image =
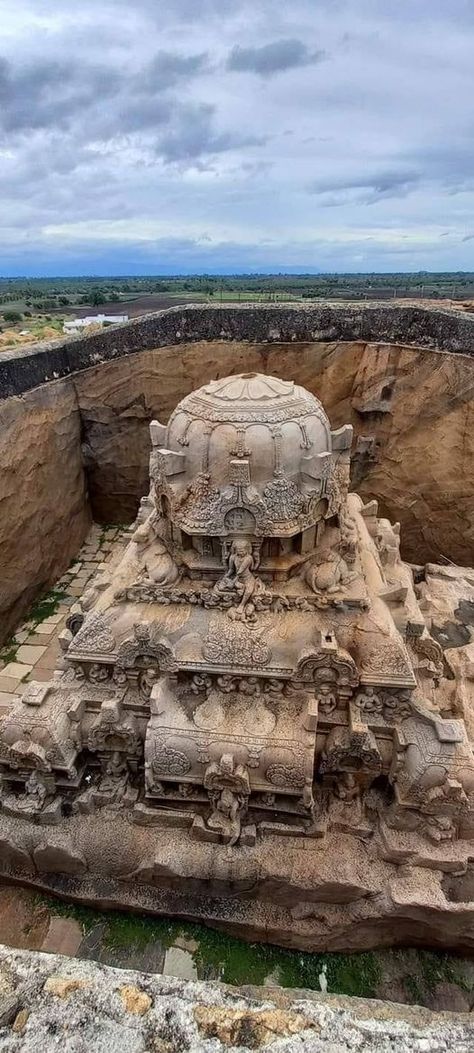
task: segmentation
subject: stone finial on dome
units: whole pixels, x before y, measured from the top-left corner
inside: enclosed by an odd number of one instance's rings
[[[256,373],[248,373],[227,377],[218,380],[212,381],[206,386],[202,390],[216,398],[231,401],[241,400],[246,401],[260,401],[290,396],[294,394],[295,384],[291,381],[285,381],[278,378]]]

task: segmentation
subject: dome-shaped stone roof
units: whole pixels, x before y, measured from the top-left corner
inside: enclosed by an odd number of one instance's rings
[[[164,488],[172,519],[190,533],[226,534],[236,532],[276,535],[294,534],[311,520],[311,504],[323,497],[331,466],[332,441],[329,421],[319,399],[294,382],[256,373],[246,373],[212,381],[185,397],[174,410],[164,434],[164,447],[159,452]]]

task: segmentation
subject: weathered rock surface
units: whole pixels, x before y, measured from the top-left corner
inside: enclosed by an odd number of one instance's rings
[[[436,1053],[450,1049],[459,1053],[473,1049],[474,1022],[470,1014],[441,1012],[383,1002],[272,988],[231,988],[218,984],[192,982],[112,968],[90,962],[67,959],[60,956],[0,948],[0,1050],[10,1053],[50,1053],[60,1048],[66,1053],[177,1053],[188,1050],[198,1053],[226,1053],[231,1049],[323,1053],[359,1049],[388,1053]]]
[[[470,954],[474,951],[472,842],[463,842],[464,859],[460,862],[458,841],[453,861],[452,845],[428,847],[417,835],[404,834],[407,850],[399,861],[400,837],[355,843],[352,837],[335,831],[316,841],[287,837],[283,848],[279,838],[265,838],[251,848],[206,844],[194,841],[183,828],[141,827],[117,813],[112,818],[103,812],[93,816],[70,817],[64,825],[48,829],[0,815],[0,835],[10,854],[0,860],[2,881],[26,885],[102,909],[113,908],[197,920],[253,942],[267,942],[308,951],[359,951],[385,946],[419,944]],[[50,862],[67,856],[80,860],[82,869],[54,870]],[[51,854],[36,849],[50,841]],[[142,859],[149,861],[141,870]]]
[[[45,385],[24,395],[0,402],[0,642],[8,637],[23,613],[27,611],[37,594],[53,584],[68,565],[83,541],[90,522],[90,514],[86,496],[86,486],[80,451],[80,416],[72,382],[60,381]]]

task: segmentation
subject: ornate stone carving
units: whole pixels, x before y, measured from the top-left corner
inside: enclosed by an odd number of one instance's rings
[[[329,648],[322,648],[318,650],[306,649],[299,657],[295,671],[295,679],[298,680],[326,682],[335,679],[340,686],[357,686],[359,679],[357,668],[351,656],[335,646]]]
[[[368,715],[382,713],[383,709],[383,700],[375,691],[374,687],[368,686],[358,693],[355,698],[355,701],[363,714]]]
[[[240,836],[242,819],[246,812],[250,790],[248,773],[243,765],[235,763],[233,755],[229,754],[223,754],[218,762],[211,763],[206,770],[204,777],[204,786],[208,793],[212,811],[207,821],[208,828],[218,833],[223,841],[230,846],[236,844]]]
[[[368,783],[382,770],[382,759],[373,734],[366,728],[360,732],[354,734],[348,727],[338,727],[331,730],[327,738],[325,748],[321,756],[319,768],[321,774],[342,771],[364,772]]]
[[[443,651],[440,645],[428,632],[422,635],[410,637],[410,646],[417,656],[418,660],[419,668],[438,678],[444,676],[444,656]]]
[[[305,581],[315,593],[338,593],[356,578],[355,572],[350,572],[346,563],[340,554],[324,547],[315,557],[305,565],[304,572]]]
[[[325,683],[321,683],[316,692],[316,699],[318,703],[318,707],[319,713],[323,716],[328,716],[332,714],[337,707],[338,703],[337,696],[332,689],[331,684]]]
[[[101,613],[91,612],[87,617],[84,623],[74,638],[73,643],[73,648],[74,652],[81,652],[91,654],[97,654],[102,653],[109,654],[115,650],[116,642],[112,631]]]
[[[124,811],[124,833],[131,803],[137,823],[177,825],[172,838],[195,836],[214,844],[253,846],[263,811],[267,812],[260,832],[291,833],[292,856],[299,858],[295,835],[323,836],[326,828],[366,836],[390,779],[394,801],[379,806],[392,831],[404,825],[438,846],[452,838],[448,859],[462,862],[461,840],[474,835],[474,756],[461,722],[438,721],[436,714],[470,705],[456,668],[447,684],[445,657],[424,626],[422,608],[429,607],[428,569],[425,596],[399,557],[399,531],[377,517],[376,501],[366,505],[349,489],[350,427],[333,432],[318,399],[293,383],[251,373],[212,382],[185,398],[166,425],[151,424],[150,493],[142,503],[134,533],[121,561],[93,582],[82,602],[82,609],[62,639],[65,667],[50,686],[30,687],[0,720],[0,776],[4,780],[3,800],[25,786],[25,804],[9,815],[49,823],[53,810],[62,824],[60,794],[64,794],[64,812],[79,817],[94,805]],[[131,836],[135,856],[147,837]],[[43,787],[55,787],[53,803],[44,798]],[[60,834],[66,844],[71,835],[65,821]],[[221,852],[217,870],[222,874],[226,854]],[[266,868],[263,841],[257,856]]]
[[[143,747],[135,717],[130,714],[125,714],[121,705],[117,700],[104,702],[96,719],[90,728],[87,740],[87,745],[90,750],[96,752],[114,752],[122,750],[132,756],[141,754]]]
[[[239,599],[238,605],[229,609],[229,616],[234,620],[241,621],[256,620],[254,598],[266,591],[262,583],[253,572],[257,566],[257,562],[253,550],[252,542],[248,539],[242,538],[232,542],[228,556],[228,569],[226,575],[215,585],[214,592],[217,597],[228,592],[235,592]]]
[[[268,517],[273,523],[284,522],[289,519],[297,519],[305,506],[305,500],[295,483],[287,479],[275,479],[263,489],[263,499]]]
[[[121,644],[117,652],[117,665],[121,668],[133,667],[141,659],[145,665],[154,661],[164,673],[176,670],[176,663],[172,648],[166,639],[155,636],[149,625],[135,624],[133,630],[135,636]]]
[[[282,764],[272,764],[266,769],[265,776],[268,782],[281,789],[287,787],[293,789],[303,788],[305,781],[305,777],[303,771],[294,766]]]
[[[271,655],[270,649],[262,638],[264,630],[255,628],[249,628],[242,623],[218,621],[210,624],[209,631],[203,649],[204,658],[212,664],[236,666],[243,666],[247,668],[264,666],[270,661]]]
[[[411,668],[409,658],[403,643],[399,641],[380,642],[364,656],[362,664],[363,671],[374,676],[380,674],[385,679],[391,676],[400,677],[408,676],[409,679],[414,679]]]
[[[160,537],[158,531],[163,520],[152,514],[145,522],[136,529],[131,539],[138,547],[138,558],[145,569],[147,576],[154,584],[163,588],[169,587],[177,582],[180,576],[180,569],[170,550],[169,546],[162,537]]]
[[[161,743],[156,750],[151,762],[151,766],[153,773],[159,776],[178,777],[185,775],[190,771],[191,764],[186,754],[174,748]]]

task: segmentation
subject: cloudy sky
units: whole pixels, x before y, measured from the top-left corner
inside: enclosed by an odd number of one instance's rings
[[[333,271],[474,270],[474,0],[123,0],[0,0],[0,274],[152,273],[296,270]]]

